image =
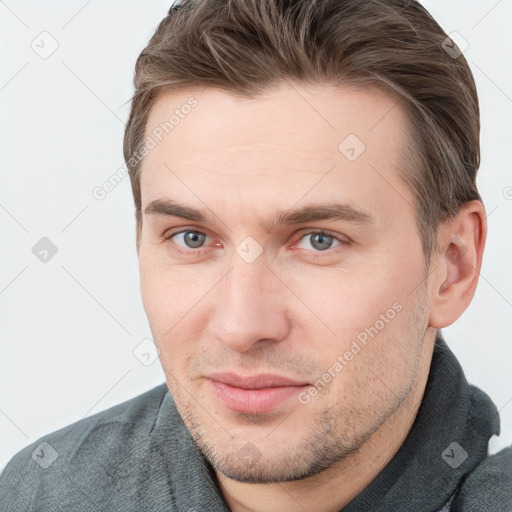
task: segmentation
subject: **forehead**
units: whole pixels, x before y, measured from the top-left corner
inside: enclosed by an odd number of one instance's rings
[[[146,126],[146,136],[163,127],[164,137],[172,132],[173,138],[186,146],[192,145],[196,150],[215,151],[229,140],[230,145],[237,146],[271,139],[284,145],[291,142],[305,149],[332,149],[348,134],[353,133],[370,146],[376,149],[391,142],[397,142],[396,137],[399,131],[407,132],[406,122],[400,99],[392,92],[376,86],[357,87],[353,86],[289,84],[277,86],[258,96],[251,98],[243,98],[219,89],[211,88],[194,88],[177,91],[169,90],[161,93],[151,109]]]
[[[358,88],[290,84],[279,86],[255,98],[242,98],[218,89],[208,88],[164,92],[157,100],[151,110],[146,127],[146,137],[155,139],[156,146],[143,159],[141,179],[142,203],[146,203],[180,190],[196,206],[201,206],[194,191],[201,191],[204,199],[220,198],[227,207],[249,206],[257,201],[261,208],[274,208],[276,200],[281,200],[280,208],[292,207],[302,196],[317,202],[326,199],[344,199],[376,212],[377,219],[391,202],[401,202],[400,209],[412,213],[412,201],[409,192],[399,178],[400,157],[408,140],[406,115],[397,96],[388,91],[375,87]],[[272,197],[271,190],[281,192]]]

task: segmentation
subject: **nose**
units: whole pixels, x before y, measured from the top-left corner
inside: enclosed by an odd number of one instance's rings
[[[228,347],[238,352],[248,352],[257,344],[276,342],[285,338],[288,334],[291,325],[287,309],[285,285],[273,272],[267,265],[266,259],[261,257],[250,264],[235,256],[233,266],[219,285],[216,296],[216,307],[210,323],[210,331],[216,339]]]

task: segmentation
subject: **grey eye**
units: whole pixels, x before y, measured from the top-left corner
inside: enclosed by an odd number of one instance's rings
[[[185,245],[184,246],[188,248],[197,248],[201,247],[205,240],[207,235],[203,233],[195,231],[184,231],[174,235],[173,238],[180,236],[183,236],[183,241]],[[178,245],[183,245],[182,243]]]
[[[333,242],[337,242],[337,246],[341,244],[334,236],[323,233],[308,233],[304,236],[303,236],[300,242],[300,247],[306,249],[311,250],[310,247],[317,251],[324,251],[332,247]],[[303,245],[305,241],[311,246],[309,247]]]
[[[333,237],[323,234],[312,234],[311,236],[310,234],[310,239],[312,246],[319,250],[323,250],[327,249],[331,247],[333,241]]]

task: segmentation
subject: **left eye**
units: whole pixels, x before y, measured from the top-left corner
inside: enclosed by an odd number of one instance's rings
[[[169,238],[178,239],[178,237],[182,237],[182,243],[178,244],[186,248],[195,249],[200,248],[207,238],[208,238],[206,234],[198,231],[187,230],[172,234]]]
[[[301,239],[301,244],[303,240],[308,241],[315,250],[316,251],[324,251],[328,249],[333,245],[333,241],[338,243],[336,245],[341,245],[342,241],[336,237],[323,232],[312,232],[304,235]],[[311,250],[307,247],[301,246],[301,248]]]

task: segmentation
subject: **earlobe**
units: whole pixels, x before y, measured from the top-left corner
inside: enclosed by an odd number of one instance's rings
[[[474,295],[478,281],[487,231],[485,216],[485,209],[480,201],[475,200],[465,204],[456,218],[448,224],[440,227],[440,239],[443,243],[442,248],[438,253],[435,264],[438,268],[432,284],[432,297],[429,324],[438,329],[450,325],[457,320],[468,307]]]

